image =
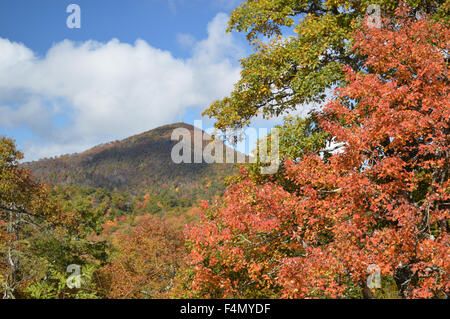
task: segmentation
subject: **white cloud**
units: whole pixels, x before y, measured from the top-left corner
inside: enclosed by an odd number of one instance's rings
[[[96,144],[132,135],[181,118],[188,107],[204,107],[214,100],[228,94],[239,77],[240,68],[235,64],[243,52],[234,36],[225,33],[228,16],[219,13],[208,26],[208,38],[193,45],[191,59],[176,59],[170,52],[157,49],[142,40],[137,40],[133,46],[115,39],[105,43],[90,41],[79,44],[66,40],[54,45],[44,57],[38,57],[24,45],[0,38],[0,126],[11,128],[26,126],[35,132],[36,139],[22,143],[27,160],[70,152],[81,151]],[[69,119],[70,125],[59,129],[53,120],[59,115]]]

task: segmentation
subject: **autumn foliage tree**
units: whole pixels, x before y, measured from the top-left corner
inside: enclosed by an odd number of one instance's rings
[[[106,285],[102,288],[107,298],[122,298],[127,299],[138,298],[143,299],[168,297],[170,291],[174,285],[174,278],[183,261],[185,249],[182,231],[175,229],[165,221],[157,217],[148,214],[138,217],[130,226],[122,228],[112,235],[112,243],[115,250],[112,254],[110,263],[102,269],[102,276]]]
[[[381,271],[383,286],[393,284],[398,296],[415,298],[447,297],[450,289],[449,204],[449,128],[450,108],[447,51],[450,38],[448,24],[427,19],[409,19],[408,8],[401,5],[394,17],[384,20],[381,28],[364,27],[354,33],[353,52],[366,58],[359,73],[348,67],[343,69],[346,85],[336,91],[335,96],[324,108],[319,117],[319,126],[344,147],[327,158],[317,150],[305,153],[300,158],[286,161],[285,178],[296,186],[290,193],[278,184],[266,181],[260,186],[244,173],[239,182],[229,188],[222,200],[211,205],[205,203],[203,220],[199,225],[189,227],[186,232],[191,249],[189,260],[194,270],[191,285],[194,296],[225,297],[273,297],[296,298],[377,296],[377,291],[367,286],[367,277],[373,264]]]
[[[0,291],[4,298],[14,298],[20,289],[36,277],[38,265],[29,248],[29,237],[36,233],[37,229],[36,225],[44,219],[54,217],[55,207],[48,199],[50,195],[45,187],[35,182],[30,171],[19,167],[19,162],[23,157],[22,153],[16,149],[14,141],[7,138],[0,138],[0,259],[1,270],[0,275]]]
[[[351,51],[354,31],[358,29],[361,21],[367,14],[371,14],[371,20],[378,14],[389,17],[402,2],[395,0],[327,0],[323,1],[313,0],[245,0],[231,13],[228,31],[245,32],[248,40],[254,49],[253,53],[241,60],[241,78],[235,85],[233,92],[223,99],[215,102],[206,110],[204,114],[216,119],[216,127],[220,129],[242,127],[250,124],[253,117],[260,115],[267,117],[276,116],[297,109],[300,104],[311,102],[323,102],[331,88],[342,83],[345,77],[342,66],[346,65],[358,71],[363,68],[365,57]],[[446,0],[404,0],[411,7],[410,14],[430,14],[436,19],[448,19],[450,8]]]
[[[4,298],[92,298],[96,296],[90,276],[105,258],[105,246],[103,242],[93,240],[90,236],[101,231],[101,223],[104,213],[101,206],[94,208],[91,202],[87,199],[68,201],[60,194],[56,194],[47,186],[35,181],[31,171],[22,167],[19,162],[24,156],[17,150],[13,140],[3,137],[0,141],[0,292]],[[72,289],[65,284],[68,277],[67,266],[75,264],[83,268],[84,288]]]

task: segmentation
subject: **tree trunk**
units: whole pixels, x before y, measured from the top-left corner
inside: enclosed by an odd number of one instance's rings
[[[7,231],[8,235],[8,247],[7,258],[8,271],[4,288],[4,292],[3,299],[14,299],[14,292],[16,284],[17,266],[17,262],[14,256],[14,244],[16,239],[17,233],[16,223],[17,221],[17,214],[9,211],[9,222]]]

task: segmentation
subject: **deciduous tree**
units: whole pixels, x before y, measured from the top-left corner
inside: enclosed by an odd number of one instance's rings
[[[363,24],[365,15],[370,14],[372,20],[377,13],[385,17],[392,15],[396,8],[403,3],[396,0],[329,0],[325,1],[295,0],[246,0],[232,13],[229,23],[229,31],[245,32],[256,52],[241,60],[242,71],[240,81],[236,83],[234,91],[227,97],[212,104],[204,114],[217,119],[216,127],[220,129],[242,127],[248,125],[253,117],[261,114],[268,117],[297,109],[304,102],[322,102],[326,97],[327,90],[337,85],[341,85],[345,77],[341,67],[346,65],[357,71],[362,70],[365,57],[351,50],[354,32]],[[436,18],[448,18],[450,8],[447,1],[430,1],[404,0],[411,8],[410,16],[414,17],[416,13],[431,14]],[[378,5],[380,10],[376,11],[374,5]]]
[[[335,98],[326,105],[319,119],[320,127],[344,146],[340,151],[326,158],[317,151],[286,161],[286,178],[297,186],[291,193],[270,182],[258,186],[244,176],[240,182],[230,187],[225,197],[211,208],[206,205],[202,224],[189,229],[187,233],[191,246],[190,258],[194,271],[192,290],[203,297],[212,291],[215,297],[252,296],[245,288],[250,287],[266,296],[275,293],[287,298],[378,296],[377,292],[369,289],[366,280],[371,265],[375,264],[381,270],[383,286],[393,285],[400,297],[447,297],[450,289],[449,206],[449,128],[450,108],[447,53],[450,36],[448,24],[424,18],[413,20],[408,17],[409,9],[402,6],[392,18],[384,19],[382,28],[364,28],[354,34],[355,44],[352,50],[365,58],[364,67],[357,73],[350,67],[344,68],[346,86],[336,91]]]
[[[116,252],[112,254],[111,262],[103,270],[103,275],[110,283],[106,290],[108,298],[156,298],[166,296],[173,286],[173,281],[179,267],[183,261],[184,253],[184,242],[182,232],[173,228],[160,218],[148,214],[138,217],[133,226],[126,227],[113,235],[112,239]]]

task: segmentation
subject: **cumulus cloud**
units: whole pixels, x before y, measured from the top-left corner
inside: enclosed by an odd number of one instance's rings
[[[188,108],[206,106],[212,101],[228,94],[239,77],[240,68],[236,64],[237,59],[243,55],[243,50],[233,35],[225,34],[227,15],[219,13],[208,26],[208,38],[193,44],[191,57],[187,59],[177,59],[171,53],[153,47],[143,40],[138,40],[132,45],[114,39],[106,43],[91,41],[77,43],[67,40],[56,44],[41,58],[24,45],[0,38],[0,126],[8,128],[27,126],[36,135],[35,139],[21,143],[27,160],[82,150],[99,143],[122,138],[180,119]],[[66,124],[60,128],[61,117]]]

